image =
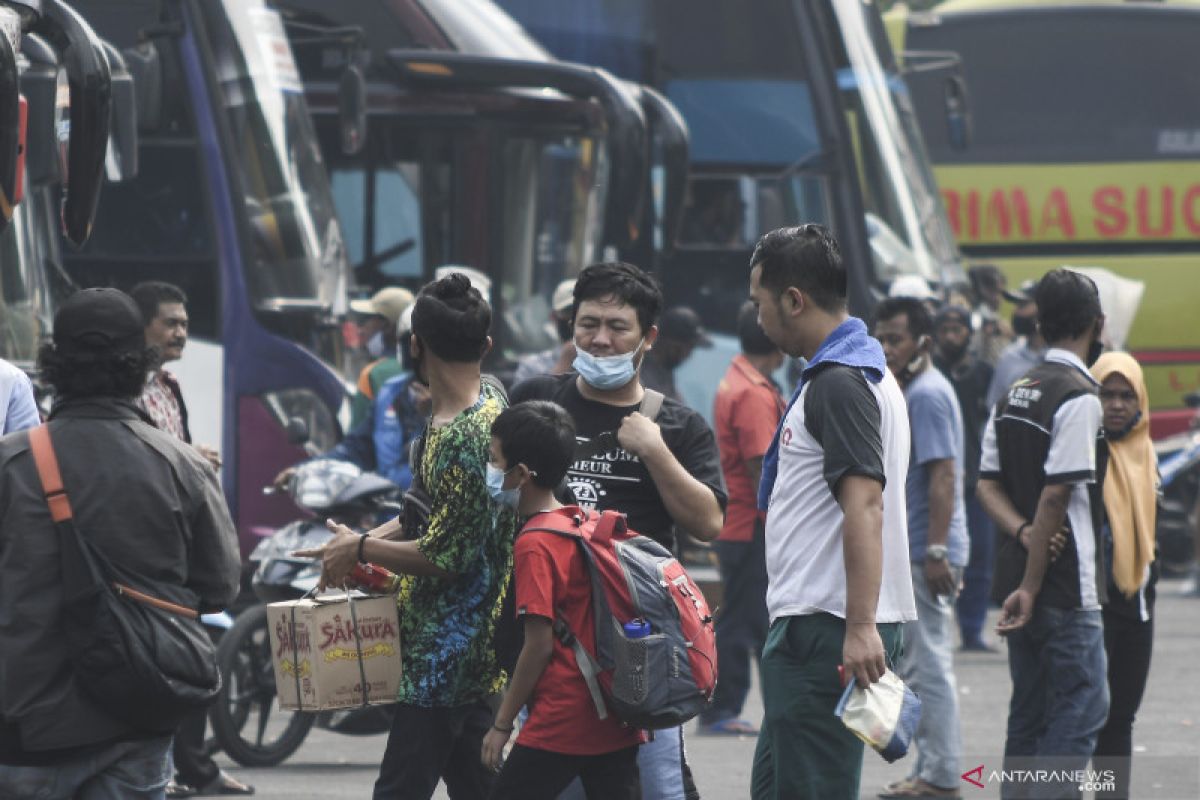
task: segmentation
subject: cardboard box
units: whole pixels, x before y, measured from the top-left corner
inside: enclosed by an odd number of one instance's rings
[[[364,704],[363,681],[364,673],[368,689],[365,700],[368,705],[395,703],[402,671],[397,606],[394,596],[348,598],[343,594],[269,604],[267,611],[278,700],[281,708],[289,710],[316,711],[357,707]],[[355,604],[353,617],[349,603]]]

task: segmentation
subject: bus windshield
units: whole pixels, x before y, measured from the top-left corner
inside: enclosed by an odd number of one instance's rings
[[[1176,9],[1162,4],[1148,9],[1130,5],[1088,8],[1087,13],[1061,8],[1016,8],[993,12],[948,14],[912,21],[905,47],[919,51],[957,50],[962,54],[970,87],[973,128],[971,146],[966,152],[950,148],[945,125],[931,124],[925,130],[932,157],[939,164],[1025,163],[1032,164],[1193,159],[1200,151],[1200,71],[1186,66],[1195,62],[1195,42],[1200,39],[1200,17],[1195,8]],[[940,119],[942,98],[938,80],[913,80],[914,97],[922,119]]]
[[[753,15],[724,0],[665,0],[636,4],[602,0],[551,2],[544,0],[500,0],[503,5],[558,57],[597,63],[626,78],[658,85],[686,119],[690,131],[692,170],[679,242],[691,264],[723,258],[718,251],[748,250],[765,231],[799,221],[830,222],[830,161],[823,149],[800,27],[814,15],[794,0],[760,0]],[[952,236],[929,170],[907,93],[891,58],[876,7],[861,0],[829,0],[811,5],[827,10],[829,28],[840,34],[832,44],[837,81],[859,178],[875,262],[873,281],[884,282],[901,273],[917,273],[935,281],[958,259]]]
[[[339,313],[348,270],[321,155],[304,98],[303,89],[279,14],[263,5],[262,0],[225,0],[222,4],[202,3],[224,110],[232,137],[231,160],[239,176],[252,242],[245,277],[253,306],[261,311],[310,307]]]
[[[883,55],[890,53],[883,25],[874,7],[855,0],[834,0],[833,5],[842,35],[845,65],[840,65],[838,80],[860,170],[860,179],[878,280],[888,280],[904,273],[916,273],[936,282],[957,259],[954,240],[932,177],[907,89],[899,76],[892,59],[885,65]],[[890,245],[898,238],[908,250]]]

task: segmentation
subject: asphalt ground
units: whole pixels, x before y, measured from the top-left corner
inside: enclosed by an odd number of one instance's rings
[[[1134,731],[1134,797],[1155,800],[1199,800],[1200,790],[1200,600],[1181,597],[1179,583],[1164,583],[1160,589],[1154,654],[1149,682]],[[221,755],[217,760],[237,777],[256,786],[258,798],[298,800],[309,798],[369,798],[385,743],[385,736],[351,737],[314,729],[300,750],[282,766],[265,769],[243,769]],[[999,797],[997,785],[986,780],[991,770],[1000,768],[1010,686],[1004,650],[996,653],[955,654],[964,742],[963,772],[982,765],[985,787],[981,789],[963,781],[961,796],[966,799]],[[689,724],[688,757],[705,800],[739,800],[747,797],[755,738],[697,736]],[[874,798],[882,785],[906,776],[911,758],[889,765],[869,750],[865,756],[861,798]],[[743,715],[757,723],[762,717],[762,703],[755,687]],[[446,798],[444,787],[434,797]]]

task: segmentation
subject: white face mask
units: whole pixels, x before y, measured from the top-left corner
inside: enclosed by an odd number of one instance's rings
[[[382,331],[378,331],[366,342],[366,350],[370,357],[376,359],[383,357],[384,353],[384,339]]]
[[[635,377],[640,361],[635,366],[634,359],[645,340],[644,337],[631,352],[624,354],[600,357],[590,354],[576,344],[577,354],[572,366],[589,386],[602,391],[618,389],[626,385]]]

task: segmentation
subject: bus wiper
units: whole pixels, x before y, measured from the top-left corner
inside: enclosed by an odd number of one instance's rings
[[[779,180],[785,180],[797,174],[811,171],[821,173],[828,172],[828,154],[819,148],[806,154],[783,169],[778,175]]]

